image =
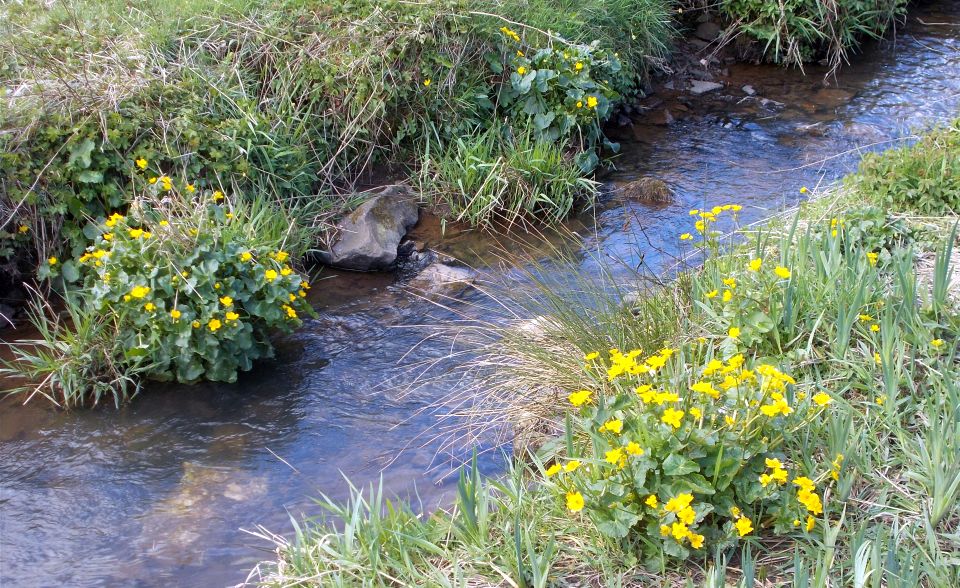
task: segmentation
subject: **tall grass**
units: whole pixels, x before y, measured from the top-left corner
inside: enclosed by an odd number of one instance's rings
[[[20,394],[28,402],[39,393],[58,406],[68,408],[88,403],[96,405],[106,400],[112,401],[115,406],[135,396],[140,389],[140,376],[148,372],[153,366],[135,356],[127,356],[118,339],[123,317],[101,313],[83,303],[83,292],[67,292],[64,297],[64,311],[59,311],[37,295],[28,310],[29,322],[37,332],[38,339],[20,341],[10,345],[12,360],[1,362],[0,375],[19,379],[22,383],[4,391],[4,394]]]
[[[592,205],[599,184],[582,176],[578,167],[559,145],[536,140],[529,133],[515,136],[508,129],[497,125],[468,136],[455,139],[448,145],[427,151],[419,180],[421,190],[433,204],[448,212],[451,219],[475,226],[488,226],[494,223],[509,225],[532,218],[549,223],[556,223],[566,218],[578,203]]]

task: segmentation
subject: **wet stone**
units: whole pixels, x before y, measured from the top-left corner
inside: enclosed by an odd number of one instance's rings
[[[722,83],[699,80],[691,80],[690,84],[690,92],[695,95],[701,95],[724,88]]]

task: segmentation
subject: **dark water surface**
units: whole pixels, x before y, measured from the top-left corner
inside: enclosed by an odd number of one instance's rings
[[[290,531],[289,516],[317,512],[308,497],[322,492],[341,499],[348,494],[342,474],[363,485],[382,477],[389,493],[422,499],[426,508],[439,502],[456,482],[442,467],[431,470],[437,445],[423,443],[434,420],[429,410],[455,386],[457,370],[406,395],[401,390],[414,379],[413,363],[447,354],[449,343],[422,340],[429,331],[418,327],[459,318],[392,285],[392,277],[343,275],[318,283],[313,301],[322,317],[279,343],[278,359],[244,375],[236,385],[154,386],[127,407],[63,413],[36,402],[24,407],[5,399],[0,405],[0,586],[224,586],[242,582],[249,567],[268,556],[263,543],[238,531],[259,524],[281,533]],[[852,169],[862,148],[880,149],[893,139],[952,115],[960,105],[960,5],[948,0],[915,10],[897,42],[874,47],[825,88],[822,70],[808,68],[807,75],[763,66],[731,66],[725,90],[684,103],[684,93],[662,89],[658,94],[677,122],[665,126],[643,121],[622,131],[623,150],[612,185],[650,174],[666,180],[679,196],[676,204],[658,207],[611,201],[596,212],[596,233],[587,234],[588,248],[636,266],[639,251],[677,252],[677,234],[689,230],[688,208],[733,202],[745,205],[744,221],[757,220],[800,198],[799,187],[830,183]],[[419,234],[432,245],[482,265],[486,240],[472,233],[451,234],[443,241],[427,226]],[[466,290],[454,310],[469,315],[481,294]],[[784,104],[782,108],[746,98],[740,87],[751,83],[763,97]],[[655,269],[665,257],[651,253],[644,260]],[[490,458],[481,467],[494,474],[501,464]],[[579,227],[595,226],[592,217],[581,219]],[[491,268],[485,278],[497,281],[497,271]]]

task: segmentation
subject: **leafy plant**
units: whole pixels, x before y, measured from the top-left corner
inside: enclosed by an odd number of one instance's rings
[[[863,158],[857,172],[844,179],[848,186],[861,192],[868,198],[886,207],[932,215],[960,211],[960,120],[955,120],[948,126],[925,135],[914,144],[878,153],[869,153]]]

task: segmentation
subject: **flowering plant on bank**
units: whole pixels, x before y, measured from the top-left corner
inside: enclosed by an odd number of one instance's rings
[[[125,215],[114,213],[96,225],[96,235],[80,257],[63,264],[48,264],[48,273],[56,275],[62,266],[66,281],[81,281],[96,312],[114,314],[122,323],[118,329],[126,358],[132,362],[151,365],[149,377],[189,382],[200,380],[235,381],[238,370],[250,370],[253,360],[273,356],[267,332],[273,329],[289,331],[301,324],[301,315],[313,312],[306,299],[310,284],[290,266],[290,254],[268,238],[255,236],[235,225],[248,219],[235,217],[229,202],[221,192],[201,193],[188,183],[183,195],[189,206],[164,210],[157,199]],[[163,177],[150,184],[165,193],[171,191],[170,178]]]
[[[808,472],[803,464],[789,463],[779,449],[786,437],[803,428],[809,420],[818,418],[833,400],[825,392],[809,395],[799,391],[784,367],[753,360],[741,352],[722,360],[715,345],[699,343],[678,348],[665,348],[646,354],[639,349],[587,354],[585,370],[595,386],[570,393],[572,434],[583,439],[580,452],[558,459],[545,472],[558,483],[569,511],[587,515],[603,533],[613,538],[637,537],[648,562],[662,561],[662,554],[682,559],[707,547],[726,546],[765,527],[780,531],[812,531],[824,515],[823,488],[843,464],[840,456],[831,471]]]

